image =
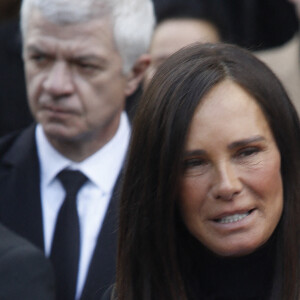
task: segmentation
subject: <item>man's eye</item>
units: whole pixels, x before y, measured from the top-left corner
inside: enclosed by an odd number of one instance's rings
[[[77,63],[77,67],[81,70],[90,72],[89,71],[90,71],[93,72],[91,71],[96,71],[100,69],[97,65],[88,63]]]
[[[42,54],[35,54],[31,56],[30,55],[30,59],[32,63],[39,67],[43,67],[48,65],[47,64],[51,61],[50,57],[47,56]]]
[[[29,58],[32,58],[30,59],[37,62],[41,62],[46,60],[46,56],[44,55],[37,54],[33,55]]]
[[[77,65],[79,65],[79,67],[81,67],[83,69],[92,69],[96,67],[90,64],[87,64],[81,63]]]

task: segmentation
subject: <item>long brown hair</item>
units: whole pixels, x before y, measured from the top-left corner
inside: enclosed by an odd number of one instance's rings
[[[285,91],[281,84],[272,72],[249,52],[236,46],[224,44],[204,45],[197,44],[186,48],[173,55],[161,66],[143,95],[133,125],[132,137],[126,169],[121,201],[117,274],[117,292],[119,300],[139,300],[188,299],[178,261],[178,250],[181,241],[178,229],[179,217],[177,210],[180,177],[182,173],[182,156],[187,134],[195,109],[206,93],[224,79],[230,79],[238,84],[254,97],[264,113],[273,133],[281,155],[281,171],[284,189],[284,211],[278,229],[277,261],[278,277],[275,282],[280,284],[278,299],[298,299],[299,265],[300,246],[299,242],[300,164],[300,132],[298,116]]]

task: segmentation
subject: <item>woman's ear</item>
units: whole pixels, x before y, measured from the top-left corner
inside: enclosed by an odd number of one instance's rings
[[[136,90],[143,79],[145,74],[145,72],[149,65],[151,59],[149,54],[142,54],[135,63],[134,65],[127,75],[127,81],[125,89],[125,96],[129,96],[134,93],[135,89]]]

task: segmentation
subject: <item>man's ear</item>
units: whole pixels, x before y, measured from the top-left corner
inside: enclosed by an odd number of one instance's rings
[[[135,89],[136,90],[143,79],[145,74],[145,72],[149,65],[151,59],[149,54],[142,54],[135,63],[134,65],[127,75],[127,81],[125,89],[125,93],[126,97],[127,97],[134,93]]]

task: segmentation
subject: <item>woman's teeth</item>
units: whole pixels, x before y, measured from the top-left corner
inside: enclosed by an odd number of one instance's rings
[[[218,223],[224,224],[236,222],[241,220],[248,216],[251,213],[249,212],[241,214],[236,214],[229,216],[227,216],[217,220]]]

